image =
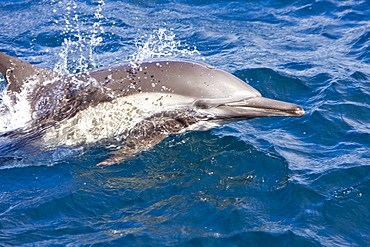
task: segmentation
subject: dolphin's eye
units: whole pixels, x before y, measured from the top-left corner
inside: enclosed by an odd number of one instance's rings
[[[207,104],[203,101],[198,101],[194,104],[197,108],[202,109],[206,109],[210,108],[208,104]]]
[[[209,109],[214,107],[218,107],[219,105],[218,101],[217,103],[207,100],[199,100],[195,102],[194,105],[196,107],[199,109]]]

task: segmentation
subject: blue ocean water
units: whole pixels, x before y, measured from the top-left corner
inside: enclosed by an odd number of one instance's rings
[[[80,0],[0,0],[0,51],[45,68],[71,73],[148,56],[174,56],[204,61],[236,75],[260,91],[264,96],[303,105],[307,114],[299,118],[264,118],[230,124],[213,130],[171,136],[155,147],[117,165],[101,168],[95,166],[106,153],[97,147],[81,152],[66,149],[51,153],[43,153],[24,150],[12,153],[14,162],[18,156],[26,161],[9,163],[2,150],[0,177],[0,246],[369,246],[370,240],[370,2],[349,0],[244,1],[172,0],[133,0],[129,1],[101,0],[84,1]],[[21,119],[0,120],[11,128],[19,125]],[[1,143],[1,148],[17,147],[18,143]]]

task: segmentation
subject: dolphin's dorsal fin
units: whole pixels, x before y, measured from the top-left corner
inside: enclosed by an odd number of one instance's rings
[[[19,59],[5,54],[0,52],[0,71],[3,75],[8,85],[8,90],[19,93],[23,87],[24,83],[26,83],[30,80],[35,80],[33,81],[41,82],[49,80],[58,76],[58,73],[50,70],[41,68],[23,61]]]

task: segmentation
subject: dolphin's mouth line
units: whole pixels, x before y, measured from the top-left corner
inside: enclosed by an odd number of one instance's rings
[[[242,105],[227,104],[223,104],[216,107],[227,107],[247,109],[260,110],[264,110],[274,112],[284,112],[288,113],[301,114],[303,115],[306,112],[300,107],[298,107],[294,110],[288,110],[280,109],[265,107],[257,107]]]
[[[292,116],[297,117],[301,116],[305,114],[305,112],[303,108],[295,104],[285,102],[262,97],[252,97],[254,98],[249,98],[241,101],[237,101],[220,104],[216,108],[239,112],[239,116],[244,114],[256,117],[256,114],[261,113],[261,116]]]
[[[241,105],[230,105],[225,104],[217,106],[219,108],[225,107],[226,108],[232,108],[237,109],[237,108],[245,110],[247,109],[251,111],[258,112],[271,112],[272,116],[273,114],[274,113],[286,113],[292,115],[301,116],[305,114],[305,112],[302,108],[298,107],[294,110],[288,110],[269,108],[256,107]]]

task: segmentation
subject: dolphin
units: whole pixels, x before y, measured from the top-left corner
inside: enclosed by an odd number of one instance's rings
[[[72,75],[65,75],[33,65],[0,52],[0,71],[7,82],[6,93],[13,100],[13,104],[17,104],[17,99],[22,95],[27,99],[30,118],[29,123],[23,128],[3,134],[3,136],[31,136],[46,148],[61,146],[83,146],[104,143],[117,144],[117,150],[111,153],[110,157],[98,164],[109,165],[118,163],[156,145],[169,135],[194,130],[205,130],[231,122],[270,116],[299,117],[306,112],[298,105],[262,97],[257,90],[233,75],[202,62],[173,58],[161,58],[136,64],[129,63],[110,66]]]

